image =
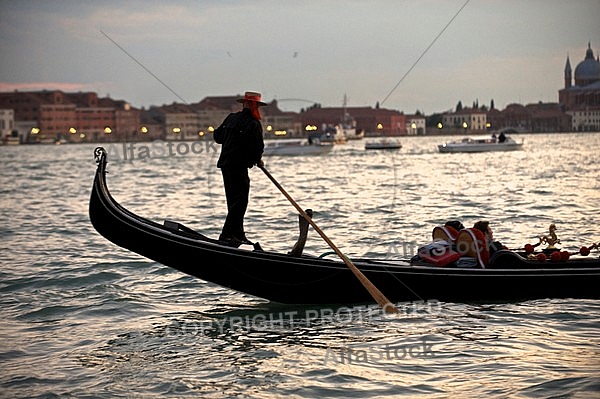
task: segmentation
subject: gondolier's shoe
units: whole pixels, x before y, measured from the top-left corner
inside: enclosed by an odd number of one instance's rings
[[[242,244],[240,242],[235,240],[231,238],[225,238],[219,237],[219,240],[218,240],[220,244],[225,246],[237,248]]]
[[[250,245],[254,245],[254,243],[247,239],[246,235],[244,234],[240,237],[234,237],[234,240],[236,240],[240,242],[240,244]]]
[[[219,238],[219,241],[223,243],[223,245],[224,245],[237,248],[238,247],[243,244],[246,245],[250,245],[254,246],[254,243],[248,240],[245,236],[241,238],[225,236],[222,233]]]

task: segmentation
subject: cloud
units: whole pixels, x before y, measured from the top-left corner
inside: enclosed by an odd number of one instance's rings
[[[498,107],[505,101],[548,99],[556,102],[556,93],[563,83],[562,74],[567,53],[571,55],[572,64],[584,56],[588,40],[597,49],[597,15],[600,8],[598,1],[568,3],[552,0],[523,2],[515,0],[500,2],[485,0],[469,3],[437,40],[438,35],[466,0],[378,1],[376,7],[364,0],[347,0],[342,8],[335,2],[310,1],[286,2],[271,0],[174,1],[166,3],[153,0],[87,2],[22,0],[8,3],[0,17],[0,47],[3,58],[0,69],[3,90],[28,90],[51,89],[93,91],[126,99],[136,106],[169,103],[178,99],[151,75],[155,76],[188,101],[196,101],[208,95],[230,95],[251,88],[262,91],[264,98],[300,98],[314,100],[326,106],[338,106],[345,92],[351,105],[371,105],[383,99],[418,59],[418,63],[383,105],[402,110],[423,109],[430,112],[452,108],[459,99],[465,102],[494,98]]]

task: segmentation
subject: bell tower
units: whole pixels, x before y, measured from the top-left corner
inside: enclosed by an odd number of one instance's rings
[[[572,71],[569,58],[567,55],[567,58],[564,72],[565,88],[570,88],[572,85]]]

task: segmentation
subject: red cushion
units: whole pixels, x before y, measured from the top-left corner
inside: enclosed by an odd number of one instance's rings
[[[419,249],[418,254],[421,259],[436,266],[445,266],[450,264],[459,259],[461,255],[454,250],[451,243],[444,241],[436,241],[420,248]]]

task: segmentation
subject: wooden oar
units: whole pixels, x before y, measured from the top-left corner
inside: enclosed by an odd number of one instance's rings
[[[313,221],[310,217],[283,188],[264,166],[257,165],[297,210],[308,222],[334,251],[349,268],[371,295],[375,301],[379,304],[386,313],[399,313],[399,311],[384,295],[353,263],[348,257],[341,252],[338,248]]]

